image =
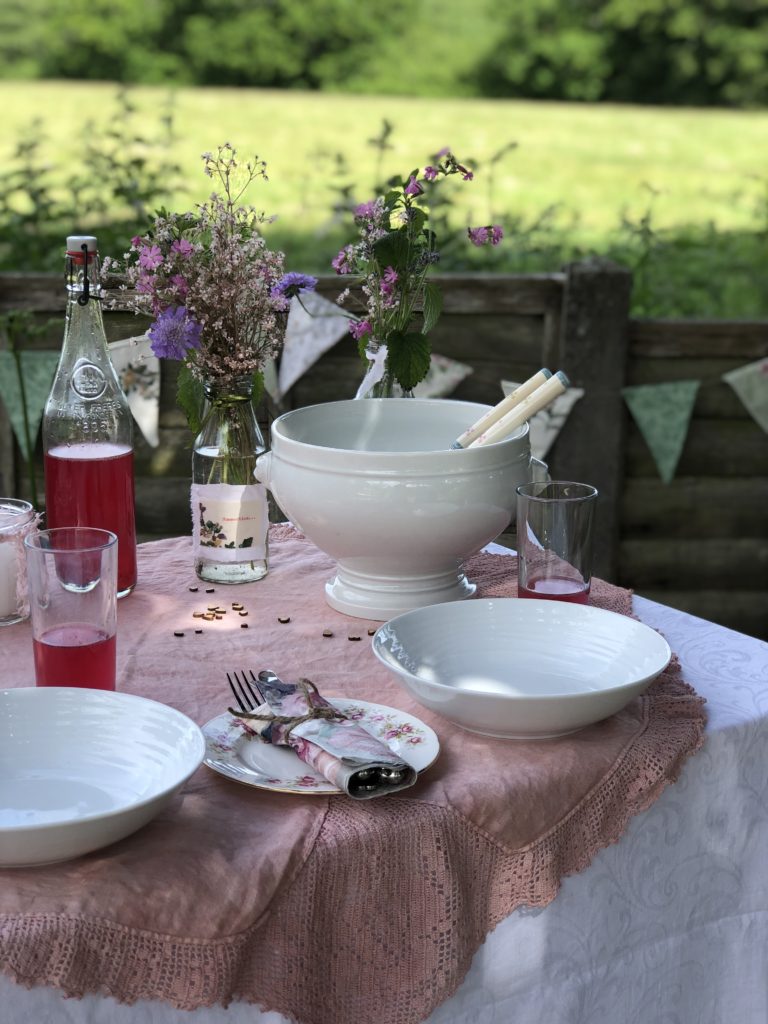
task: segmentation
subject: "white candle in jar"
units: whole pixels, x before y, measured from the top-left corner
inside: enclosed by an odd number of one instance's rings
[[[9,540],[4,542],[0,541],[0,619],[12,616],[17,613],[17,557],[15,544]]]
[[[0,625],[13,623],[23,618],[19,590],[19,582],[25,571],[24,555],[22,545],[23,536],[33,526],[35,519],[34,508],[27,502],[11,499],[0,498]]]

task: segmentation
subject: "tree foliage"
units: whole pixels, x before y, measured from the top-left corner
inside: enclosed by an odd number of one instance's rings
[[[321,89],[360,92],[491,96],[686,105],[758,106],[768,104],[768,3],[764,0],[474,0],[470,10],[465,0],[146,0],[1,0],[0,5],[0,75],[7,77],[74,78],[111,81]]]
[[[477,72],[482,91],[490,95],[536,98],[661,104],[754,106],[768,104],[768,6],[761,0],[528,0],[523,6],[515,0],[499,0],[499,18],[505,27],[494,49],[486,55]]]

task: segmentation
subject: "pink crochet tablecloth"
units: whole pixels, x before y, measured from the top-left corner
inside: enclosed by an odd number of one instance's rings
[[[347,639],[375,625],[341,615],[325,605],[324,584],[334,571],[330,560],[293,529],[272,527],[270,575],[260,583],[206,591],[193,575],[191,544],[186,538],[141,545],[138,590],[118,604],[118,689],[164,701],[204,725],[230,703],[224,670],[269,667],[288,680],[308,675],[323,693],[373,701],[407,710],[432,726],[440,737],[441,755],[412,789],[367,803],[336,797],[282,794],[243,786],[201,767],[170,807],[140,832],[108,848],[71,862],[32,870],[0,871],[0,966],[23,985],[55,985],[72,996],[99,991],[125,1002],[152,997],[189,1009],[240,998],[307,1024],[416,1024],[456,990],[487,931],[521,904],[541,907],[555,898],[562,877],[585,868],[598,849],[618,840],[630,817],[650,805],[703,740],[704,702],[681,679],[676,664],[619,715],[569,736],[537,743],[488,739],[462,731],[414,703],[364,644]],[[24,623],[2,631],[2,685],[34,684],[29,624]],[[512,596],[516,593],[515,558],[481,553],[465,567],[483,596]],[[213,602],[241,601],[250,615],[210,622],[198,636],[191,613]],[[596,580],[593,603],[628,614],[631,594]]]

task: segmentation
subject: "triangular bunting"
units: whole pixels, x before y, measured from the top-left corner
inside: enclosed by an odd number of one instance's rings
[[[738,368],[723,374],[722,379],[732,387],[750,414],[763,430],[768,434],[768,359],[762,359]]]
[[[34,449],[44,409],[52,384],[60,353],[56,351],[21,351],[20,357],[27,408],[31,444]],[[24,426],[24,417],[21,392],[15,360],[11,351],[0,351],[0,395],[25,460],[29,460],[32,454],[28,449]]]
[[[668,484],[673,479],[686,438],[693,408],[701,381],[683,380],[679,381],[624,387],[621,392],[650,450],[663,481]]]
[[[159,443],[160,367],[159,359],[151,350],[149,337],[142,335],[120,340],[109,344],[109,355],[129,404],[133,416],[147,442],[153,447],[157,447]]]
[[[584,389],[570,386],[567,391],[555,398],[550,405],[532,416],[529,421],[529,441],[532,455],[540,460],[544,458],[564,426],[571,410],[584,394]],[[505,398],[517,388],[520,384],[503,380],[501,384]]]
[[[351,321],[343,312],[337,304],[326,299],[315,292],[306,291],[301,294],[301,303],[295,296],[291,301],[284,345],[279,364],[277,394],[272,397],[281,398],[325,352],[331,348],[348,332]],[[350,338],[350,344],[354,352],[355,342]]]

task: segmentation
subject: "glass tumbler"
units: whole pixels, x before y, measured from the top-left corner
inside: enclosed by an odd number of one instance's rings
[[[598,493],[592,485],[569,481],[536,481],[517,487],[518,596],[522,598],[539,598],[584,604],[588,602],[591,583],[594,514]]]
[[[109,531],[86,527],[64,527],[42,531],[25,539],[36,681],[38,686],[68,686],[114,690],[116,673],[117,536]]]

